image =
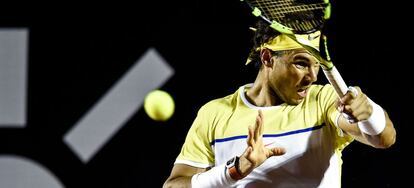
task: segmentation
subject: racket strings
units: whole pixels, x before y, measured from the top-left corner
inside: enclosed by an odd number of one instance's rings
[[[305,32],[316,30],[321,28],[324,22],[324,12],[326,8],[327,4],[321,1],[312,3],[304,2],[308,4],[300,3],[296,0],[255,0],[250,3],[256,7],[263,11],[264,16],[270,20],[274,20],[295,30],[300,32],[307,33]]]

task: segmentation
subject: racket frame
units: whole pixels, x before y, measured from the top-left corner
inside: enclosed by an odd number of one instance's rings
[[[348,89],[347,85],[331,60],[329,55],[327,42],[327,38],[321,31],[320,42],[320,46],[322,46],[324,50],[324,55],[317,49],[302,42],[298,39],[292,29],[274,20],[271,20],[267,18],[262,14],[260,8],[254,7],[247,2],[246,3],[252,10],[252,14],[257,17],[261,17],[264,20],[269,23],[270,27],[283,34],[284,34],[299,44],[308,51],[316,58],[320,61],[320,64],[326,77],[330,83],[334,88],[338,96],[341,98],[347,93]],[[324,12],[324,20],[325,22],[330,18],[331,14],[331,5],[329,0],[323,0],[327,5]],[[308,32],[310,33],[318,31],[317,30],[313,31]]]

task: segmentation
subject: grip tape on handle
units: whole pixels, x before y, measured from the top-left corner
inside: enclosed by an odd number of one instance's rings
[[[345,82],[342,77],[334,65],[332,68],[328,70],[324,69],[323,70],[325,74],[326,77],[332,86],[335,88],[336,92],[341,99],[344,96],[348,90],[348,88]]]

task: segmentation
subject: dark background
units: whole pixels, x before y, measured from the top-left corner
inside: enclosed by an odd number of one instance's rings
[[[256,73],[244,65],[250,46],[251,31],[247,28],[253,25],[254,19],[247,8],[238,0],[216,0],[212,1],[187,0],[183,1],[159,1],[127,3],[117,2],[90,4],[79,3],[34,5],[24,3],[4,6],[0,14],[0,28],[29,28],[29,38],[27,126],[23,129],[0,128],[0,154],[14,154],[28,157],[43,165],[55,174],[66,187],[160,187],[168,176],[186,135],[199,107],[209,100],[232,93],[240,86],[253,81]],[[397,129],[397,142],[392,148],[385,150],[376,149],[354,142],[343,151],[343,187],[401,187],[408,184],[411,166],[409,146],[410,122],[413,92],[412,81],[413,60],[410,45],[412,39],[407,24],[409,20],[403,4],[396,5],[381,1],[333,1],[333,16],[329,23],[330,50],[334,61],[348,85],[356,85],[387,110]],[[149,119],[143,109],[139,110],[87,164],[82,163],[62,141],[62,137],[79,119],[149,47],[155,48],[175,70],[175,74],[162,88],[174,97],[176,108],[174,116],[168,122],[156,122]],[[327,83],[321,72],[318,83]]]

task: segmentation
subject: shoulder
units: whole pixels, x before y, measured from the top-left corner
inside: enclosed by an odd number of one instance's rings
[[[206,103],[202,106],[201,107],[198,112],[198,116],[202,116],[206,118],[214,118],[218,116],[222,116],[226,114],[230,113],[237,107],[240,100],[239,89],[234,92],[223,97],[214,99]]]
[[[332,85],[328,84],[323,85],[317,84],[311,86],[309,96],[312,98],[316,98],[325,97],[333,95],[336,95],[335,90]]]
[[[318,93],[325,92],[334,92],[334,89],[332,85],[330,84],[323,84],[325,85],[318,84],[314,84],[311,86],[312,92],[316,93],[314,92]]]
[[[235,92],[235,93],[227,95],[227,96],[219,98],[214,99],[210,101],[203,105],[200,109],[200,111],[215,112],[216,112],[228,109],[235,105],[236,104],[239,97],[238,92]]]
[[[306,97],[307,104],[314,104],[325,109],[335,103],[335,102],[338,98],[338,97],[332,85],[328,84],[323,85],[319,85],[315,84],[316,85],[312,85],[309,91],[307,98]]]
[[[234,107],[232,101],[235,100],[236,96],[237,96],[237,92],[233,93],[224,97],[214,99],[209,101],[200,107],[197,113],[195,120],[194,120],[192,125],[192,129],[199,131],[204,130],[202,131],[207,131],[206,132],[202,134],[208,134],[208,135],[212,132],[208,133],[208,131],[214,129],[211,127],[215,127],[220,120],[224,118],[228,117]]]

